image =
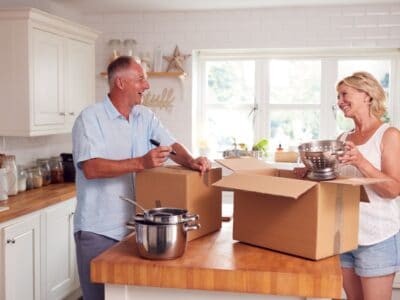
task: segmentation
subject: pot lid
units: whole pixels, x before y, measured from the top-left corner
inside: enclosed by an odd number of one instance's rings
[[[162,208],[155,208],[147,210],[145,214],[138,214],[135,216],[135,220],[143,222],[144,221],[149,221],[153,223],[162,224],[176,224],[184,222],[194,221],[198,220],[198,215],[194,215],[188,214],[187,210],[178,208],[166,208],[160,207]]]

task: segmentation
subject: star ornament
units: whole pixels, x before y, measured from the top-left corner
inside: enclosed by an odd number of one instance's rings
[[[168,60],[167,72],[169,72],[171,70],[177,70],[183,72],[184,72],[183,65],[184,62],[186,58],[190,57],[192,55],[185,55],[181,54],[179,49],[177,45],[172,56],[163,56],[163,57],[167,62]]]

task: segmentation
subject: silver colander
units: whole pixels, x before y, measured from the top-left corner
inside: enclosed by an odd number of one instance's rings
[[[338,156],[343,155],[344,151],[344,142],[336,140],[322,140],[320,141],[315,141],[307,143],[301,144],[298,148],[301,160],[309,171],[308,176],[310,179],[317,180],[327,180],[336,178],[337,167],[339,163]]]

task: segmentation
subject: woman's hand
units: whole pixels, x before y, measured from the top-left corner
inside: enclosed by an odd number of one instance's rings
[[[346,165],[353,165],[357,167],[359,167],[367,161],[365,158],[359,151],[353,142],[349,141],[345,141],[345,153],[341,156],[338,157],[339,162]]]
[[[307,172],[307,168],[303,167],[297,167],[293,169],[293,171],[294,175],[298,178],[304,178],[306,176]]]

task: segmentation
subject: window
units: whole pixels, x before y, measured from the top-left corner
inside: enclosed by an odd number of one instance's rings
[[[245,143],[252,143],[253,139],[253,120],[249,117],[249,113],[254,105],[254,85],[255,77],[254,68],[255,64],[254,61],[211,61],[205,63],[207,78],[207,83],[205,87],[205,104],[207,109],[203,131],[208,140],[207,143],[211,145],[211,148],[217,151],[221,149],[230,149],[235,140]]]
[[[384,117],[393,124],[399,126],[399,120],[395,118],[399,104],[391,100],[396,95],[400,95],[398,86],[390,83],[396,82],[396,69],[399,65],[400,52],[396,50],[351,50],[330,52],[325,50],[312,51],[296,50],[284,50],[277,53],[265,51],[256,52],[214,51],[198,51],[196,59],[198,72],[195,77],[197,89],[195,93],[198,103],[198,124],[195,134],[198,147],[207,148],[211,157],[221,157],[224,150],[232,149],[234,144],[244,143],[249,148],[260,139],[266,137],[269,141],[269,151],[273,151],[280,143],[285,149],[295,148],[301,143],[316,139],[333,139],[340,133],[353,127],[352,121],[344,118],[341,112],[337,108],[335,86],[338,80],[357,71],[368,71],[378,79],[388,94],[388,115]]]

